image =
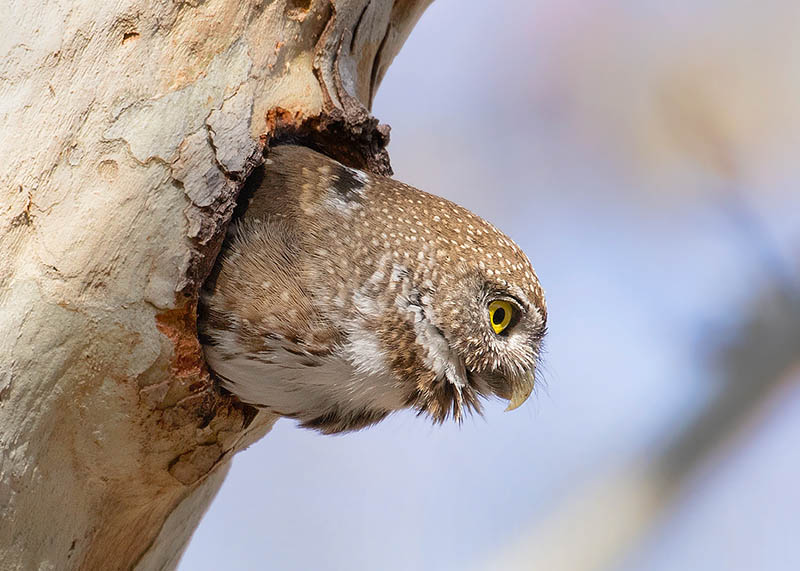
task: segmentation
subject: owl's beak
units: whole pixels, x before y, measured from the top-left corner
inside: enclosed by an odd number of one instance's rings
[[[528,399],[532,392],[534,387],[534,372],[530,371],[520,382],[514,384],[508,406],[505,410],[510,411],[517,409]]]

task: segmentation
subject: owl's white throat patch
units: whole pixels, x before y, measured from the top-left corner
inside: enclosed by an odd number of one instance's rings
[[[451,348],[444,334],[431,320],[432,312],[430,295],[417,289],[410,282],[410,278],[403,279],[402,292],[395,299],[396,306],[407,315],[408,319],[412,322],[416,336],[416,342],[423,350],[425,365],[440,378],[452,384],[459,391],[468,384],[466,368],[464,363],[461,359]]]

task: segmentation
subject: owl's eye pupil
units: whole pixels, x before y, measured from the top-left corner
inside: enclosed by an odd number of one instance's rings
[[[494,312],[492,316],[492,322],[496,325],[501,325],[505,317],[505,310],[499,306]]]

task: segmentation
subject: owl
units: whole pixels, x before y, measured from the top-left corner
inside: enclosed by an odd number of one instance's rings
[[[520,406],[532,392],[547,316],[544,294],[529,260],[514,242],[488,222],[453,203],[394,180],[350,168],[303,146],[283,145],[270,150],[261,180],[254,186],[234,221],[214,272],[201,296],[199,331],[208,365],[223,386],[241,401],[299,421],[301,426],[329,433],[352,431],[378,422],[394,411],[410,408],[439,422],[452,418],[459,422],[468,412],[481,410],[480,398],[494,395],[509,401],[509,410]]]

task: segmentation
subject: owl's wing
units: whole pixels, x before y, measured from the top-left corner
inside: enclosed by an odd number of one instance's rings
[[[338,328],[318,315],[306,290],[303,286],[300,253],[302,246],[291,226],[277,215],[263,220],[249,217],[237,222],[225,251],[221,254],[216,272],[201,296],[200,333],[210,367],[237,396],[246,401],[257,403],[267,375],[274,366],[296,371],[320,366],[335,350],[341,339],[341,333]]]

